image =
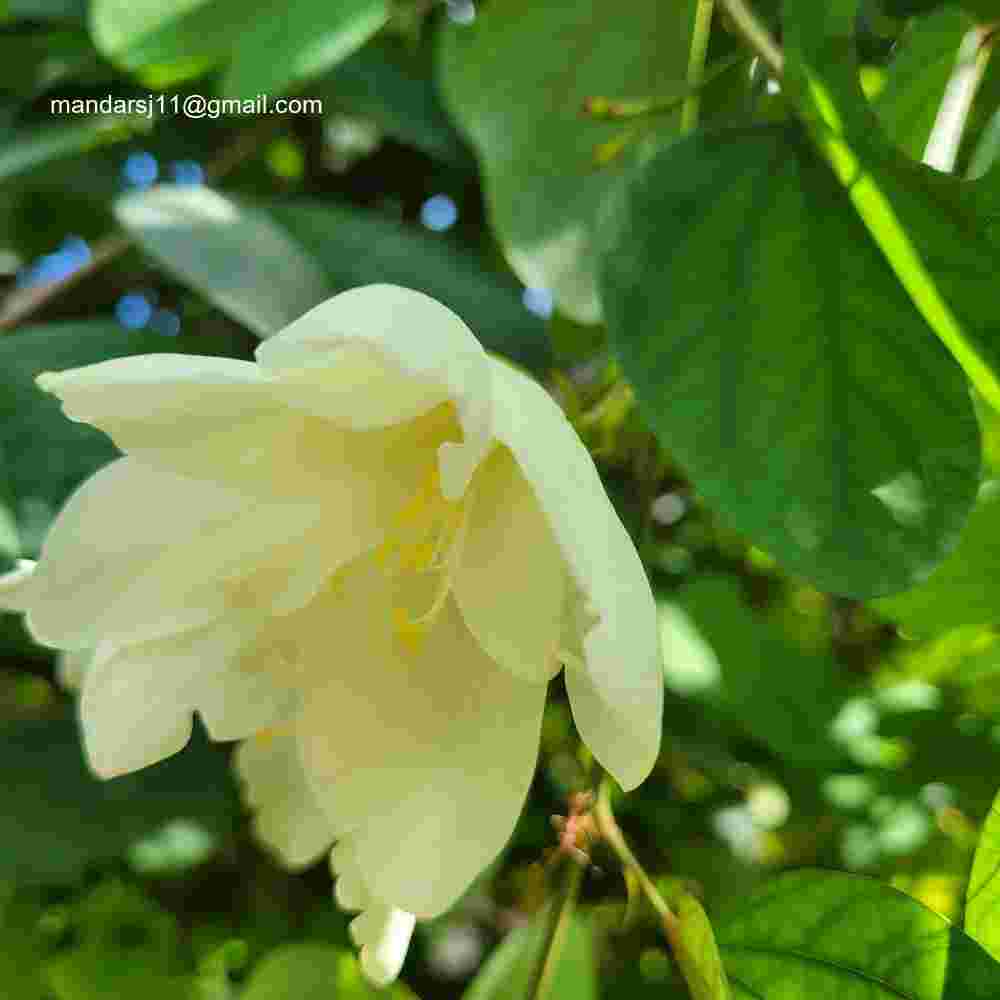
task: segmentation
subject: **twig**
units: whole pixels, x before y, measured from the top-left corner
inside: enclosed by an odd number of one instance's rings
[[[565,944],[572,914],[585,869],[571,860],[564,863],[568,871],[558,897],[554,900],[548,913],[548,920],[545,931],[545,936],[538,960],[533,970],[527,996],[531,1000],[544,1000],[549,996],[557,967]]]
[[[759,20],[756,15],[743,0],[718,0],[733,22],[737,30],[748,44],[777,77],[782,77],[784,69],[784,57],[781,50],[767,29]]]
[[[680,128],[681,134],[686,134],[697,126],[700,107],[700,91],[703,80],[707,50],[711,31],[711,25],[714,8],[714,0],[697,0],[686,81],[689,91],[684,100],[681,115]]]
[[[602,838],[615,853],[623,865],[635,876],[640,888],[660,918],[667,936],[676,924],[677,918],[629,847],[615,818],[610,803],[610,781],[606,777],[601,783],[594,811],[594,817]]]

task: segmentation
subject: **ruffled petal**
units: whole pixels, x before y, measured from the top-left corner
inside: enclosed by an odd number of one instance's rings
[[[210,734],[219,739],[219,726],[227,726],[224,738],[241,738],[285,720],[299,704],[294,690],[281,684],[279,676],[244,670],[242,654],[248,645],[253,648],[254,634],[237,618],[219,620],[208,626],[163,638],[120,646],[103,642],[84,674],[80,707],[85,746],[93,769],[100,777],[110,777],[145,767],[181,749],[190,737],[192,712],[200,710],[207,715]],[[219,712],[219,719],[213,719],[206,706]]]
[[[247,805],[255,812],[254,829],[257,836],[288,868],[301,869],[313,864],[332,844],[334,837],[329,819],[315,801],[299,757],[297,741],[291,727],[279,726],[259,733],[243,742],[235,754],[234,765],[242,786]]]
[[[365,886],[352,841],[346,837],[333,848],[330,859],[332,871],[335,877],[335,898],[343,909],[364,911],[348,925],[351,938],[360,949],[360,959],[363,973],[375,986],[383,987],[396,979],[403,965],[415,922],[413,914],[374,900]]]
[[[325,561],[316,557],[323,552],[325,536],[317,531],[323,511],[318,504],[262,503],[214,484],[181,478],[126,457],[109,464],[84,483],[70,498],[48,533],[30,589],[27,611],[28,629],[45,645],[79,649],[109,638],[119,644],[161,636],[203,625],[238,606],[247,604],[266,614],[277,605],[289,610],[313,594],[330,570]]]
[[[23,612],[26,608],[30,592],[29,583],[32,579],[37,564],[31,560],[18,560],[14,569],[6,573],[0,575],[0,611]]]
[[[560,667],[556,654],[560,636],[566,575],[565,561],[532,490],[506,447],[496,448],[476,472],[467,501],[469,508],[454,579],[455,596],[467,626],[489,655],[515,676],[545,683]]]
[[[415,642],[392,631],[394,611],[427,608],[431,594],[404,581],[394,593],[378,570],[364,563],[342,582],[343,596],[320,599],[309,610],[315,612],[315,626],[299,625],[316,677],[297,722],[306,770],[338,836],[350,835],[365,884],[374,899],[428,918],[447,909],[507,842],[523,803],[535,768],[546,686],[517,679],[486,656],[467,628],[450,597],[427,633]]]
[[[450,442],[441,446],[442,489],[449,500],[461,495],[490,442],[490,375],[487,355],[468,327],[449,309],[422,293],[390,285],[372,285],[348,290],[319,305],[257,348],[257,360],[290,405],[345,426],[359,429],[381,427],[410,420],[449,399],[455,403],[464,438],[461,443]]]
[[[586,607],[579,617],[595,621],[583,637],[584,664],[568,665],[567,681],[575,722],[597,759],[627,790],[636,786],[649,774],[658,754],[661,736],[663,680],[655,604],[646,575],[632,541],[608,499],[590,455],[556,403],[541,386],[502,362],[491,358],[494,381],[494,416],[496,437],[510,448],[543,509]]]

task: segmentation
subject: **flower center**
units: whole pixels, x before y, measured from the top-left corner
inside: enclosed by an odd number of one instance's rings
[[[436,574],[438,578],[429,607],[418,614],[408,607],[394,604],[391,614],[393,631],[404,648],[412,654],[419,651],[430,627],[442,609],[451,590],[454,561],[459,550],[465,523],[465,498],[455,501],[448,501],[441,492],[438,466],[435,459],[421,480],[417,490],[395,516],[389,534],[375,552],[376,560],[389,576]]]

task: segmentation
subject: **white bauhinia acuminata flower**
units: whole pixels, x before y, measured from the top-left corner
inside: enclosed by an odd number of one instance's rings
[[[534,381],[488,355],[459,317],[422,293],[378,284],[345,292],[312,310],[257,349],[256,363],[172,355],[132,357],[38,377],[71,417],[105,430],[125,454],[80,486],[52,525],[37,567],[16,598],[38,640],[64,650],[97,649],[82,681],[81,712],[87,754],[96,772],[108,777],[152,763],[184,746],[197,710],[215,739],[244,739],[262,731],[284,733],[285,756],[254,758],[259,740],[241,750],[240,766],[265,837],[292,863],[336,838],[341,901],[364,911],[354,925],[375,979],[394,969],[415,915],[429,918],[447,909],[501,849],[515,824],[533,774],[547,682],[563,667],[577,729],[596,756],[626,789],[640,783],[655,761],[660,739],[662,683],[655,605],[637,553],[605,494],[590,456],[554,401]],[[306,801],[314,827],[295,831],[292,816]]]

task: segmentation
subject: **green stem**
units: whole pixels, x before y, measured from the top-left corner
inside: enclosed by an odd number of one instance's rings
[[[700,105],[700,91],[703,81],[707,51],[711,30],[711,25],[714,8],[714,0],[697,0],[687,74],[687,85],[690,91],[684,100],[681,114],[680,131],[682,135],[692,131],[698,124]]]
[[[985,29],[978,27],[968,32],[960,46],[955,68],[947,84],[922,161],[935,169],[949,173],[953,171],[969,114],[989,61],[993,46]]]
[[[747,4],[742,0],[720,0],[721,5],[726,11],[740,35],[777,77],[782,76],[784,68],[784,55],[766,27]]]
[[[665,931],[675,925],[677,918],[629,847],[611,809],[610,798],[610,779],[605,777],[600,786],[593,814],[603,841],[614,851],[624,867],[633,873],[643,893],[662,921]]]
[[[582,881],[584,870],[581,866],[571,861],[565,861],[568,872],[558,896],[553,902],[548,913],[544,939],[537,963],[533,971],[527,996],[531,1000],[544,1000],[550,995],[557,965],[561,956],[569,929],[571,918]]]

